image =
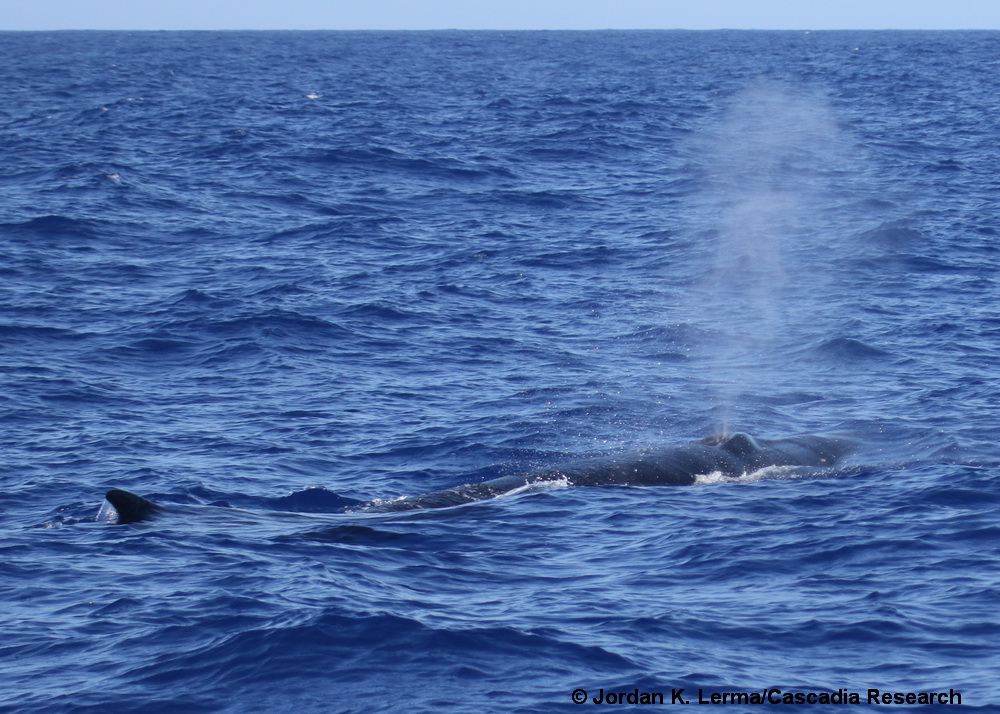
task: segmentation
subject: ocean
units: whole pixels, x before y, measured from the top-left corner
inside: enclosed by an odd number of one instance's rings
[[[0,612],[0,710],[14,712],[553,712],[685,710],[712,701],[728,710],[833,711],[998,711],[1000,535],[1000,33],[990,32],[110,32],[0,33]],[[737,431],[768,439],[797,434],[846,435],[858,445],[840,464],[816,471],[776,466],[736,478],[704,473],[692,487],[547,485],[449,508],[383,513],[343,508],[341,498],[389,500],[596,456],[613,456]],[[165,506],[159,519],[117,525],[102,496],[110,487],[130,490]]]

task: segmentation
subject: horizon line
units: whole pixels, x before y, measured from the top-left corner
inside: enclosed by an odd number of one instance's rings
[[[522,33],[539,32],[742,32],[793,32],[802,33],[845,32],[998,32],[1000,28],[910,28],[894,27],[872,28],[754,28],[732,27],[704,28],[615,28],[611,27],[577,28],[474,28],[452,27],[430,28],[373,28],[148,28],[77,28],[11,29],[0,28],[0,33],[65,32],[145,32],[154,33],[177,32],[401,32],[518,32]]]

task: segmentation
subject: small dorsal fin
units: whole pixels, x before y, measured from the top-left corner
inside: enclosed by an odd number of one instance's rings
[[[118,513],[117,524],[127,524],[151,519],[162,509],[159,505],[147,499],[127,491],[113,488],[106,493],[106,498]]]

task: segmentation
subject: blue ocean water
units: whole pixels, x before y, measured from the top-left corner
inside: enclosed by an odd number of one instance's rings
[[[999,701],[1000,363],[1000,34],[961,32],[0,33],[0,489],[1,709],[51,712],[405,712],[657,710],[654,706],[574,704],[572,692],[683,692],[688,701],[734,692],[861,692],[862,705],[781,705],[781,711],[940,711],[951,707],[868,703],[867,692],[959,692],[963,708],[993,712]],[[784,469],[679,488],[552,488],[445,509],[394,513],[338,513],[332,493],[363,500],[415,494],[584,457],[683,443],[737,428],[761,436],[848,433],[863,446],[819,478]],[[174,509],[150,524],[113,526],[100,504],[108,487],[131,489]]]

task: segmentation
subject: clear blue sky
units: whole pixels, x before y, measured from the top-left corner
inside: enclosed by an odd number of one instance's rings
[[[891,29],[1000,29],[1000,0],[0,0],[0,30],[105,29],[508,29]]]

